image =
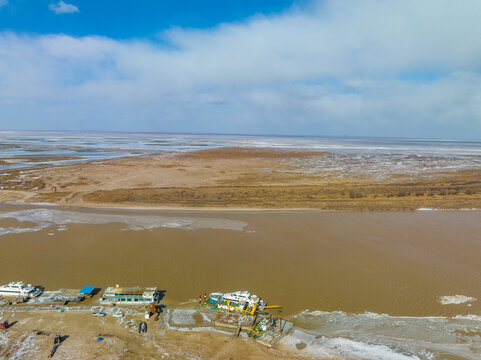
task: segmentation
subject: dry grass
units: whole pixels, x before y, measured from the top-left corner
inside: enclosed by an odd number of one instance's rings
[[[226,147],[224,148],[216,148],[190,152],[181,155],[178,157],[187,157],[197,159],[250,159],[261,158],[265,159],[282,158],[298,158],[325,154],[325,152],[313,151],[305,151],[286,149],[259,148],[239,147]]]
[[[453,209],[481,207],[481,182],[462,185],[454,183],[432,182],[425,183],[387,184],[341,184],[329,186],[310,185],[306,186],[223,186],[188,188],[157,188],[119,189],[108,191],[102,190],[83,195],[83,201],[97,203],[138,204],[194,207],[227,207],[250,208],[312,208],[330,210],[395,211],[413,210],[422,207]]]

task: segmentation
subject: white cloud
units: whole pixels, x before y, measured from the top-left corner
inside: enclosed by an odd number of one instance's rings
[[[15,118],[24,128],[57,128],[117,130],[196,131],[258,133],[289,133],[481,138],[481,41],[480,2],[475,0],[457,2],[446,0],[365,1],[329,0],[314,3],[304,10],[295,9],[279,16],[256,17],[242,23],[224,24],[208,30],[175,29],[162,33],[160,42],[115,40],[103,37],[74,37],[63,35],[27,35],[0,33],[0,113],[10,115],[0,117],[0,127],[11,127],[4,119]]]
[[[78,7],[72,4],[68,4],[63,1],[60,1],[56,4],[51,4],[49,5],[49,9],[53,11],[57,14],[74,13],[79,11]]]
[[[7,0],[0,0],[0,8],[9,4],[9,1]]]

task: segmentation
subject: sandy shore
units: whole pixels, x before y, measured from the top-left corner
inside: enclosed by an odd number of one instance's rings
[[[90,311],[24,311],[11,309],[5,310],[0,307],[0,316],[14,324],[9,329],[0,333],[0,359],[32,359],[47,358],[53,345],[54,334],[58,334],[65,338],[53,358],[65,359],[204,359],[307,359],[284,347],[277,349],[270,349],[245,338],[234,338],[231,334],[215,331],[210,326],[201,331],[177,330],[169,328],[164,315],[158,322],[153,319],[147,320],[148,330],[147,334],[139,334],[137,328],[138,323],[143,320],[141,315],[127,315],[121,319],[111,317],[111,309],[105,310],[110,314],[104,318],[93,317]],[[98,337],[104,338],[101,342],[97,342]],[[129,320],[133,325],[128,328]],[[124,307],[124,312],[129,309]]]
[[[400,161],[394,157],[379,155],[365,157],[318,152],[308,152],[273,149],[223,148],[192,152],[166,153],[54,166],[36,167],[3,171],[0,201],[47,202],[72,206],[179,208],[286,209],[310,209],[369,211],[411,211],[420,208],[454,209],[481,208],[481,168],[469,160],[414,156]]]

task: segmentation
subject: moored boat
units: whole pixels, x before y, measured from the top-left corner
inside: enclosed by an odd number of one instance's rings
[[[211,293],[207,298],[207,294],[205,292],[203,300],[201,295],[199,298],[200,310],[206,312],[212,312],[216,313],[220,312],[241,313],[246,313],[253,314],[259,308],[265,307],[268,304],[258,296],[247,291],[237,291],[230,293]]]
[[[2,286],[0,286],[0,296],[11,297],[26,297],[31,298],[36,297],[42,294],[43,290],[41,287],[34,286],[30,284],[26,284],[23,282],[12,282]]]
[[[104,291],[103,295],[99,300],[99,304],[117,304],[140,305],[145,304],[156,303],[160,300],[161,296],[160,292],[155,288],[146,288],[134,287],[130,288],[124,287],[119,287],[118,285],[115,287],[109,287]]]

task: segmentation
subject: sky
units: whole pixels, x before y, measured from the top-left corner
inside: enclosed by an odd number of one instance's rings
[[[481,9],[481,1],[475,0],[227,0],[179,0],[175,1],[79,0],[54,1],[42,0],[0,0],[0,129],[118,131],[343,136],[370,136],[467,139],[481,140]]]

